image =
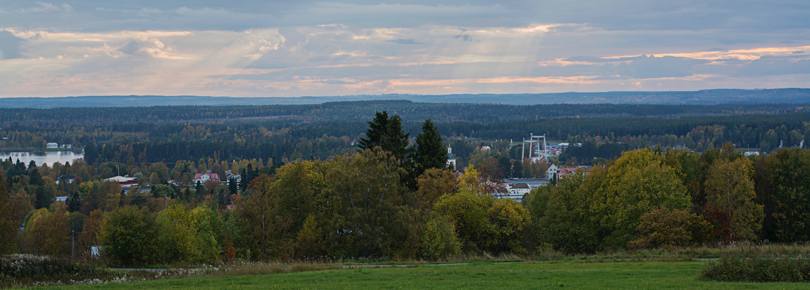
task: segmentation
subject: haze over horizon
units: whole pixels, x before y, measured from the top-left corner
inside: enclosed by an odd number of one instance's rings
[[[129,3],[87,0],[57,2],[12,0],[0,2],[0,97],[46,97],[100,95],[186,95],[252,97],[276,97],[399,94],[480,94],[630,91],[687,91],[709,89],[810,88],[810,1],[563,1],[559,2],[454,0],[394,2],[384,1],[301,1],[289,2],[240,1],[234,4],[217,1],[141,1]]]

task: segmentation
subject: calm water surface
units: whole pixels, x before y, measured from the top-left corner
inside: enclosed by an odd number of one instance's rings
[[[50,166],[55,162],[59,162],[63,164],[67,162],[72,162],[76,159],[83,158],[83,153],[75,153],[71,151],[52,151],[48,152],[0,152],[0,158],[6,161],[10,156],[15,164],[18,159],[22,162],[28,165],[31,160],[34,160],[39,167],[44,163],[46,163]]]

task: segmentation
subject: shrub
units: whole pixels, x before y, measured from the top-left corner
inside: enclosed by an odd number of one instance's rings
[[[482,250],[498,253],[506,251],[524,252],[523,248],[519,246],[518,237],[524,227],[531,224],[529,213],[521,204],[509,199],[503,199],[495,200],[492,195],[479,195],[465,188],[458,193],[444,194],[435,205],[434,209],[452,222],[457,231],[457,235],[464,244],[466,251],[478,251]]]
[[[425,224],[423,232],[420,238],[422,253],[423,257],[433,260],[446,259],[459,254],[461,248],[461,244],[456,234],[456,230],[451,221],[444,217],[437,215]]]
[[[42,256],[24,255],[17,254],[0,257],[0,288],[29,285],[40,282],[53,281],[62,281],[62,283],[67,283],[72,280],[91,279],[96,279],[110,276],[112,272],[91,264],[79,263],[72,263],[67,259]]]
[[[141,211],[136,207],[123,207],[115,210],[106,215],[102,223],[98,238],[102,246],[103,254],[107,256],[113,263],[132,265],[140,265],[155,262],[158,252],[156,243],[158,236],[158,227],[152,214],[144,207]]]
[[[686,246],[694,245],[707,233],[711,231],[711,225],[699,215],[693,214],[685,210],[661,208],[652,210],[640,217],[640,223],[637,228],[640,235],[638,239],[631,241],[628,245],[632,248],[648,248]]]
[[[768,258],[748,257],[742,258],[728,257],[724,257],[716,262],[711,262],[704,266],[701,274],[701,278],[710,280],[727,281],[762,282],[799,282],[810,281],[810,259],[804,258]]]

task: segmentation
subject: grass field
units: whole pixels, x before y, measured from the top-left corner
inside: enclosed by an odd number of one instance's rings
[[[428,266],[409,268],[350,269],[259,275],[173,279],[98,285],[82,285],[63,287],[69,289],[150,289],[154,288],[169,289],[374,289],[382,288],[427,289],[537,289],[558,288],[581,289],[807,289],[810,285],[806,283],[727,283],[697,280],[698,275],[704,262],[628,262],[624,263],[516,263],[508,264],[474,263],[467,265],[441,266]]]

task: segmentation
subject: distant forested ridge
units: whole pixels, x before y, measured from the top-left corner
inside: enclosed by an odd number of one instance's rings
[[[135,107],[32,109],[28,108],[0,109],[0,126],[27,126],[41,128],[56,128],[63,129],[75,126],[87,127],[145,123],[158,124],[171,124],[193,122],[208,123],[267,121],[278,121],[282,124],[328,121],[339,122],[369,120],[378,111],[386,111],[401,116],[404,121],[419,121],[431,118],[434,122],[461,122],[484,123],[511,121],[522,121],[574,117],[673,117],[696,116],[720,116],[750,114],[810,113],[810,101],[806,104],[730,104],[708,105],[594,104],[585,105],[567,104],[539,105],[461,104],[441,104],[419,103],[401,100],[383,101],[332,102],[314,105],[223,106],[193,106],[173,107],[169,106]]]
[[[474,94],[428,95],[395,94],[340,96],[304,97],[236,97],[182,96],[156,96],[152,95],[136,96],[92,96],[44,98],[4,98],[0,104],[0,108],[49,108],[72,107],[135,107],[200,105],[205,106],[286,105],[319,104],[338,101],[402,100],[425,103],[456,103],[525,105],[546,104],[682,104],[762,103],[810,103],[810,89],[796,88],[786,88],[784,89],[757,89],[753,90],[731,89],[721,89],[694,91],[628,91],[606,92],[577,92],[530,94]]]

